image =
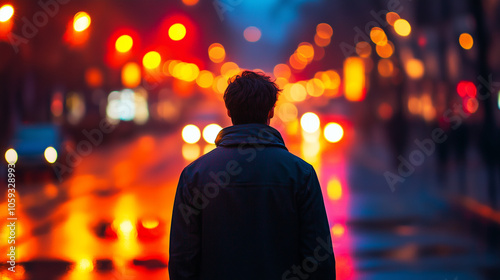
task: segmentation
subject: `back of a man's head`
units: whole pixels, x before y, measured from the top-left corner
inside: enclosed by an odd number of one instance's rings
[[[269,113],[275,105],[280,90],[275,83],[271,81],[270,77],[264,74],[250,71],[245,71],[241,74],[230,79],[229,84],[224,94],[224,102],[234,125],[243,124],[256,123],[267,124]]]

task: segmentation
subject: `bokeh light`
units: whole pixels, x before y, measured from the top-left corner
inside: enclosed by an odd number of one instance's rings
[[[369,43],[364,41],[362,41],[356,44],[356,53],[361,57],[366,58],[370,56],[372,52],[372,49]]]
[[[182,154],[184,158],[185,159],[189,161],[195,160],[196,159],[200,156],[201,150],[199,144],[194,144],[184,143],[182,147]]]
[[[14,13],[14,9],[12,5],[8,4],[4,5],[0,8],[0,22],[5,22],[11,19]]]
[[[387,41],[386,44],[382,45],[376,45],[376,51],[378,55],[382,58],[387,58],[391,57],[394,51],[394,46],[392,42],[391,41]]]
[[[325,23],[321,23],[317,25],[316,29],[316,33],[319,38],[324,39],[330,39],[330,38],[333,34],[333,30],[331,26],[329,24]]]
[[[286,79],[289,79],[291,75],[291,71],[289,66],[285,64],[278,64],[274,67],[273,72],[276,78],[277,77],[282,77]]]
[[[415,79],[421,79],[424,74],[424,65],[422,61],[418,59],[414,58],[410,59],[406,62],[405,67],[407,73],[410,78]]]
[[[215,63],[219,63],[223,61],[224,61],[226,53],[224,48],[221,44],[217,43],[214,43],[209,46],[208,52],[210,60]]]
[[[261,33],[260,29],[254,26],[250,26],[245,29],[243,34],[245,39],[249,42],[255,42],[259,41],[261,37]]]
[[[468,50],[472,48],[474,43],[473,37],[468,33],[462,33],[459,38],[459,42],[461,47],[466,50]]]
[[[122,35],[116,40],[115,45],[115,47],[118,52],[123,53],[130,51],[133,45],[133,40],[131,36],[127,35]]]
[[[278,116],[282,121],[286,123],[291,122],[297,119],[298,115],[298,110],[296,106],[292,103],[286,102],[278,106],[278,108],[277,112]]]
[[[303,130],[309,133],[313,133],[317,131],[320,127],[320,121],[319,116],[312,112],[308,112],[304,114],[303,115],[300,120],[300,123]]]
[[[346,99],[350,101],[360,101],[364,99],[365,95],[365,68],[364,63],[362,59],[358,57],[350,57],[345,60],[344,65],[344,90]]]
[[[101,70],[95,67],[90,67],[92,68],[88,68],[85,72],[85,80],[88,86],[92,88],[98,88],[102,86],[103,82],[103,75]]]
[[[335,237],[341,237],[345,232],[345,227],[343,225],[339,224],[335,224],[331,229],[331,234]]]
[[[175,23],[169,28],[168,33],[170,38],[174,41],[178,41],[183,39],[186,35],[186,28],[183,24],[179,23]]]
[[[296,83],[292,85],[290,89],[290,96],[292,100],[292,101],[299,102],[304,101],[307,96],[307,92],[305,86],[299,83]]]
[[[377,110],[378,112],[379,117],[383,120],[388,120],[392,117],[393,113],[393,109],[391,105],[387,103],[384,102],[379,105]]]
[[[388,42],[387,36],[385,32],[382,28],[378,27],[373,27],[370,32],[370,37],[374,44],[375,43],[377,45],[383,45],[387,44],[387,40]]]
[[[399,13],[398,15],[396,12],[390,12],[386,14],[386,21],[387,21],[389,25],[394,26],[396,20],[400,19]]]
[[[323,38],[319,36],[317,33],[314,37],[314,41],[317,46],[321,47],[325,47],[329,45],[331,41],[331,38]]]
[[[467,112],[471,114],[475,113],[478,109],[479,107],[479,103],[477,99],[475,98],[466,98],[464,101],[465,105],[464,103],[465,106],[464,106]]]
[[[340,182],[337,178],[334,178],[329,181],[327,185],[327,194],[329,198],[330,199],[336,201],[334,200],[339,200],[342,196],[342,186]]]
[[[236,63],[232,62],[225,62],[221,67],[221,71],[220,69],[221,75],[222,75],[227,79],[232,77],[235,75],[239,74],[240,70],[239,66]]]
[[[214,144],[217,136],[218,134],[222,129],[222,127],[217,124],[209,124],[203,129],[203,133],[202,134],[205,141],[210,144]]]
[[[79,272],[90,272],[94,270],[94,266],[93,262],[89,259],[82,259],[77,263],[76,268]]]
[[[327,141],[332,143],[336,143],[340,141],[343,137],[344,135],[344,131],[341,125],[337,123],[333,122],[327,124],[324,129],[324,136]]]
[[[143,66],[146,68],[151,70],[156,68],[160,65],[161,61],[161,56],[158,52],[154,51],[149,51],[151,52],[146,53],[143,58]]]
[[[182,137],[185,142],[191,144],[197,143],[200,139],[201,138],[201,134],[200,130],[196,125],[190,124],[184,127],[182,131]]]
[[[183,3],[188,6],[192,6],[196,5],[199,1],[200,0],[182,0]]]
[[[134,88],[138,86],[141,82],[141,70],[138,64],[134,62],[130,62],[126,64],[125,64],[122,70],[121,76],[122,84],[126,87],[130,88]]]
[[[47,147],[44,152],[44,156],[48,163],[54,163],[57,159],[58,155],[56,149],[52,147]]]
[[[298,46],[297,51],[297,55],[301,57],[301,58],[309,63],[313,60],[314,54],[314,50],[313,46],[309,43],[305,42],[303,42]]]
[[[457,92],[461,97],[465,97],[467,96],[472,97],[476,97],[477,93],[477,89],[474,83],[470,81],[460,81],[457,85]]]
[[[397,34],[404,37],[410,35],[411,31],[411,26],[407,20],[403,19],[399,19],[394,22],[394,28]]]
[[[7,162],[7,163],[11,164],[15,164],[16,163],[18,159],[18,155],[16,151],[14,149],[10,148],[5,153],[5,158]]]
[[[89,27],[91,23],[91,19],[89,15],[85,12],[82,11],[75,14],[73,21],[73,27],[75,31],[80,32],[81,32],[85,30]]]
[[[320,79],[314,78],[307,81],[306,88],[307,92],[310,96],[317,97],[322,96],[325,90],[325,87],[323,83]]]
[[[211,87],[214,80],[214,76],[213,75],[210,71],[206,70],[202,70],[199,74],[197,78],[196,77],[196,82],[198,85],[199,86],[203,88],[207,88]]]
[[[296,53],[295,53],[291,55],[289,61],[291,67],[297,70],[301,70],[305,68],[307,66],[307,62],[306,58]]]
[[[377,67],[379,74],[383,77],[390,77],[392,76],[394,71],[394,67],[393,62],[389,59],[382,59],[380,60],[379,61]]]

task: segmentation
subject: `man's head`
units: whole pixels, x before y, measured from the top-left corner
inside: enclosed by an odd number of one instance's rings
[[[275,83],[271,81],[270,77],[262,73],[258,73],[250,71],[244,71],[241,75],[237,75],[229,80],[229,84],[224,94],[224,100],[228,115],[231,119],[234,125],[242,124],[255,123],[269,124],[269,120],[274,116],[274,108],[279,92],[281,91]]]

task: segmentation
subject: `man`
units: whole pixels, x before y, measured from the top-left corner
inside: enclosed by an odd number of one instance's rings
[[[216,138],[217,148],[196,160],[185,168],[180,177],[175,198],[171,227],[169,272],[171,280],[190,279],[242,280],[313,279],[327,280],[335,279],[335,264],[328,222],[318,179],[312,166],[288,152],[280,133],[268,125],[274,114],[274,107],[280,90],[268,76],[250,71],[246,71],[231,80],[224,94],[226,108],[233,125],[222,130]]]

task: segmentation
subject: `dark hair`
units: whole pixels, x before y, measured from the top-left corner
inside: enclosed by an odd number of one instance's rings
[[[263,73],[250,71],[243,71],[241,75],[237,75],[228,80],[228,85],[223,96],[226,107],[229,111],[232,121],[234,125],[252,123],[261,123],[266,124],[270,110],[274,107],[281,89],[267,76]]]

